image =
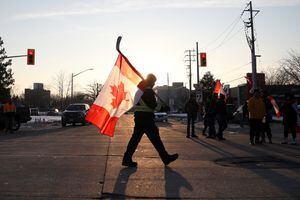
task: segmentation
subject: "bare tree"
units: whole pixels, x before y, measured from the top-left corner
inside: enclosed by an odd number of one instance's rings
[[[290,84],[290,80],[287,78],[285,77],[287,76],[284,70],[283,69],[269,68],[267,68],[269,69],[261,72],[265,74],[265,77],[266,85],[286,85]]]
[[[295,51],[291,50],[289,53],[289,57],[282,60],[281,64],[280,65],[281,67],[284,71],[291,83],[292,84],[300,85],[300,54],[299,54]]]
[[[97,97],[103,86],[95,81],[92,83],[87,85],[86,92],[87,97],[90,99],[94,101]]]
[[[62,99],[68,96],[70,91],[70,85],[71,85],[69,76],[66,75],[65,72],[61,71],[60,72],[56,74],[53,78],[53,87],[56,91],[57,92],[59,97]]]
[[[264,71],[266,78],[266,84],[269,85],[286,85],[293,84],[300,85],[300,55],[298,54],[294,51],[290,51],[289,53],[289,57],[281,60],[279,68],[269,68]]]

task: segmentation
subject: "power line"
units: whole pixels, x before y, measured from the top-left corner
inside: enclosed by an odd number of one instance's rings
[[[214,52],[221,47],[226,43],[228,42],[235,37],[238,33],[242,31],[244,27],[240,27],[242,28],[238,29],[238,31],[237,31],[233,34],[231,36],[231,38],[230,36],[227,40],[223,40],[223,43],[220,44],[216,47],[207,51],[208,53],[209,51],[211,55],[212,52]]]
[[[238,23],[242,16],[242,14],[241,14],[236,18],[235,19],[227,28],[226,26],[226,29],[224,31],[213,40],[204,46],[200,48],[204,49],[210,46],[216,42],[218,39],[219,41],[219,37],[220,39],[222,35],[223,36],[231,27],[231,26],[235,27],[237,23]]]
[[[225,74],[229,75],[230,72],[235,71],[249,65],[250,64],[252,63],[250,62],[249,62],[245,64],[234,68],[229,71],[226,72],[221,74],[220,76],[223,76]]]
[[[224,84],[233,82],[240,79],[245,78],[244,76],[242,77],[241,77],[234,79],[230,81],[225,82]]]

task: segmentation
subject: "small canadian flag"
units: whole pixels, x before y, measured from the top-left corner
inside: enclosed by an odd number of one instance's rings
[[[279,118],[281,115],[279,108],[274,98],[272,97],[274,96],[268,96],[268,98],[271,103],[272,104],[275,111],[277,117]]]
[[[133,67],[129,61],[124,55],[120,53],[114,66],[110,74],[98,96],[88,112],[86,118],[86,120],[90,122],[99,128],[101,134],[107,135],[113,137],[116,124],[121,115],[122,115],[136,104],[137,104],[141,97],[143,93],[143,89],[142,82],[143,78],[139,72]]]
[[[220,98],[220,95],[223,94],[226,98],[226,94],[224,90],[220,81],[221,80],[216,80],[216,85],[214,91],[215,94],[218,94],[218,98]]]

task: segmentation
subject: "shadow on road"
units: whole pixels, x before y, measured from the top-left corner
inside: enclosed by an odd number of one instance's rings
[[[156,122],[155,124],[159,127],[169,127],[173,125],[173,123],[167,122]]]
[[[193,191],[193,188],[191,184],[179,173],[175,171],[171,168],[167,166],[164,168],[165,178],[165,190],[166,196],[164,196],[168,199],[180,199],[180,189],[183,187],[189,190],[189,191]]]
[[[112,196],[113,196],[113,200],[114,198],[119,199],[126,199],[126,189],[128,181],[130,176],[137,171],[137,168],[132,168],[128,167],[120,170],[117,180],[115,184]]]
[[[13,133],[3,134],[5,133],[0,134],[0,141],[2,141],[14,139],[25,137],[32,136],[39,136],[52,133],[57,132],[61,130],[67,129],[68,128],[57,127],[59,128],[55,128],[40,130],[42,129],[36,130],[28,130],[16,131]]]
[[[233,167],[244,168],[251,171],[269,182],[279,190],[283,192],[291,197],[297,196],[297,193],[300,182],[297,178],[292,176],[291,172],[296,173],[296,171],[300,169],[300,163],[286,158],[280,158],[284,156],[283,152],[281,147],[273,147],[269,148],[269,145],[251,146],[246,145],[237,143],[233,141],[227,140],[221,143],[249,153],[249,159],[248,163],[242,162],[245,157],[241,157],[241,162],[238,161],[239,156],[227,151],[215,145],[213,145],[200,139],[191,139],[195,142],[210,150],[215,152],[219,154],[224,158],[230,160],[230,158],[234,158],[234,162],[229,164],[227,167]],[[290,172],[286,173],[280,173],[275,169],[278,169]],[[265,158],[273,158],[274,160],[272,165],[272,161],[262,159]],[[281,152],[282,156],[275,156],[272,152],[277,154]],[[254,161],[250,161],[252,157]],[[256,164],[256,160],[260,160]],[[297,147],[292,147],[296,150]],[[261,160],[256,158],[261,158]]]

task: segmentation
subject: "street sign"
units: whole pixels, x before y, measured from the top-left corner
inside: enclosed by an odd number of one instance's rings
[[[196,100],[198,103],[202,103],[203,101],[203,97],[202,90],[196,90]]]

